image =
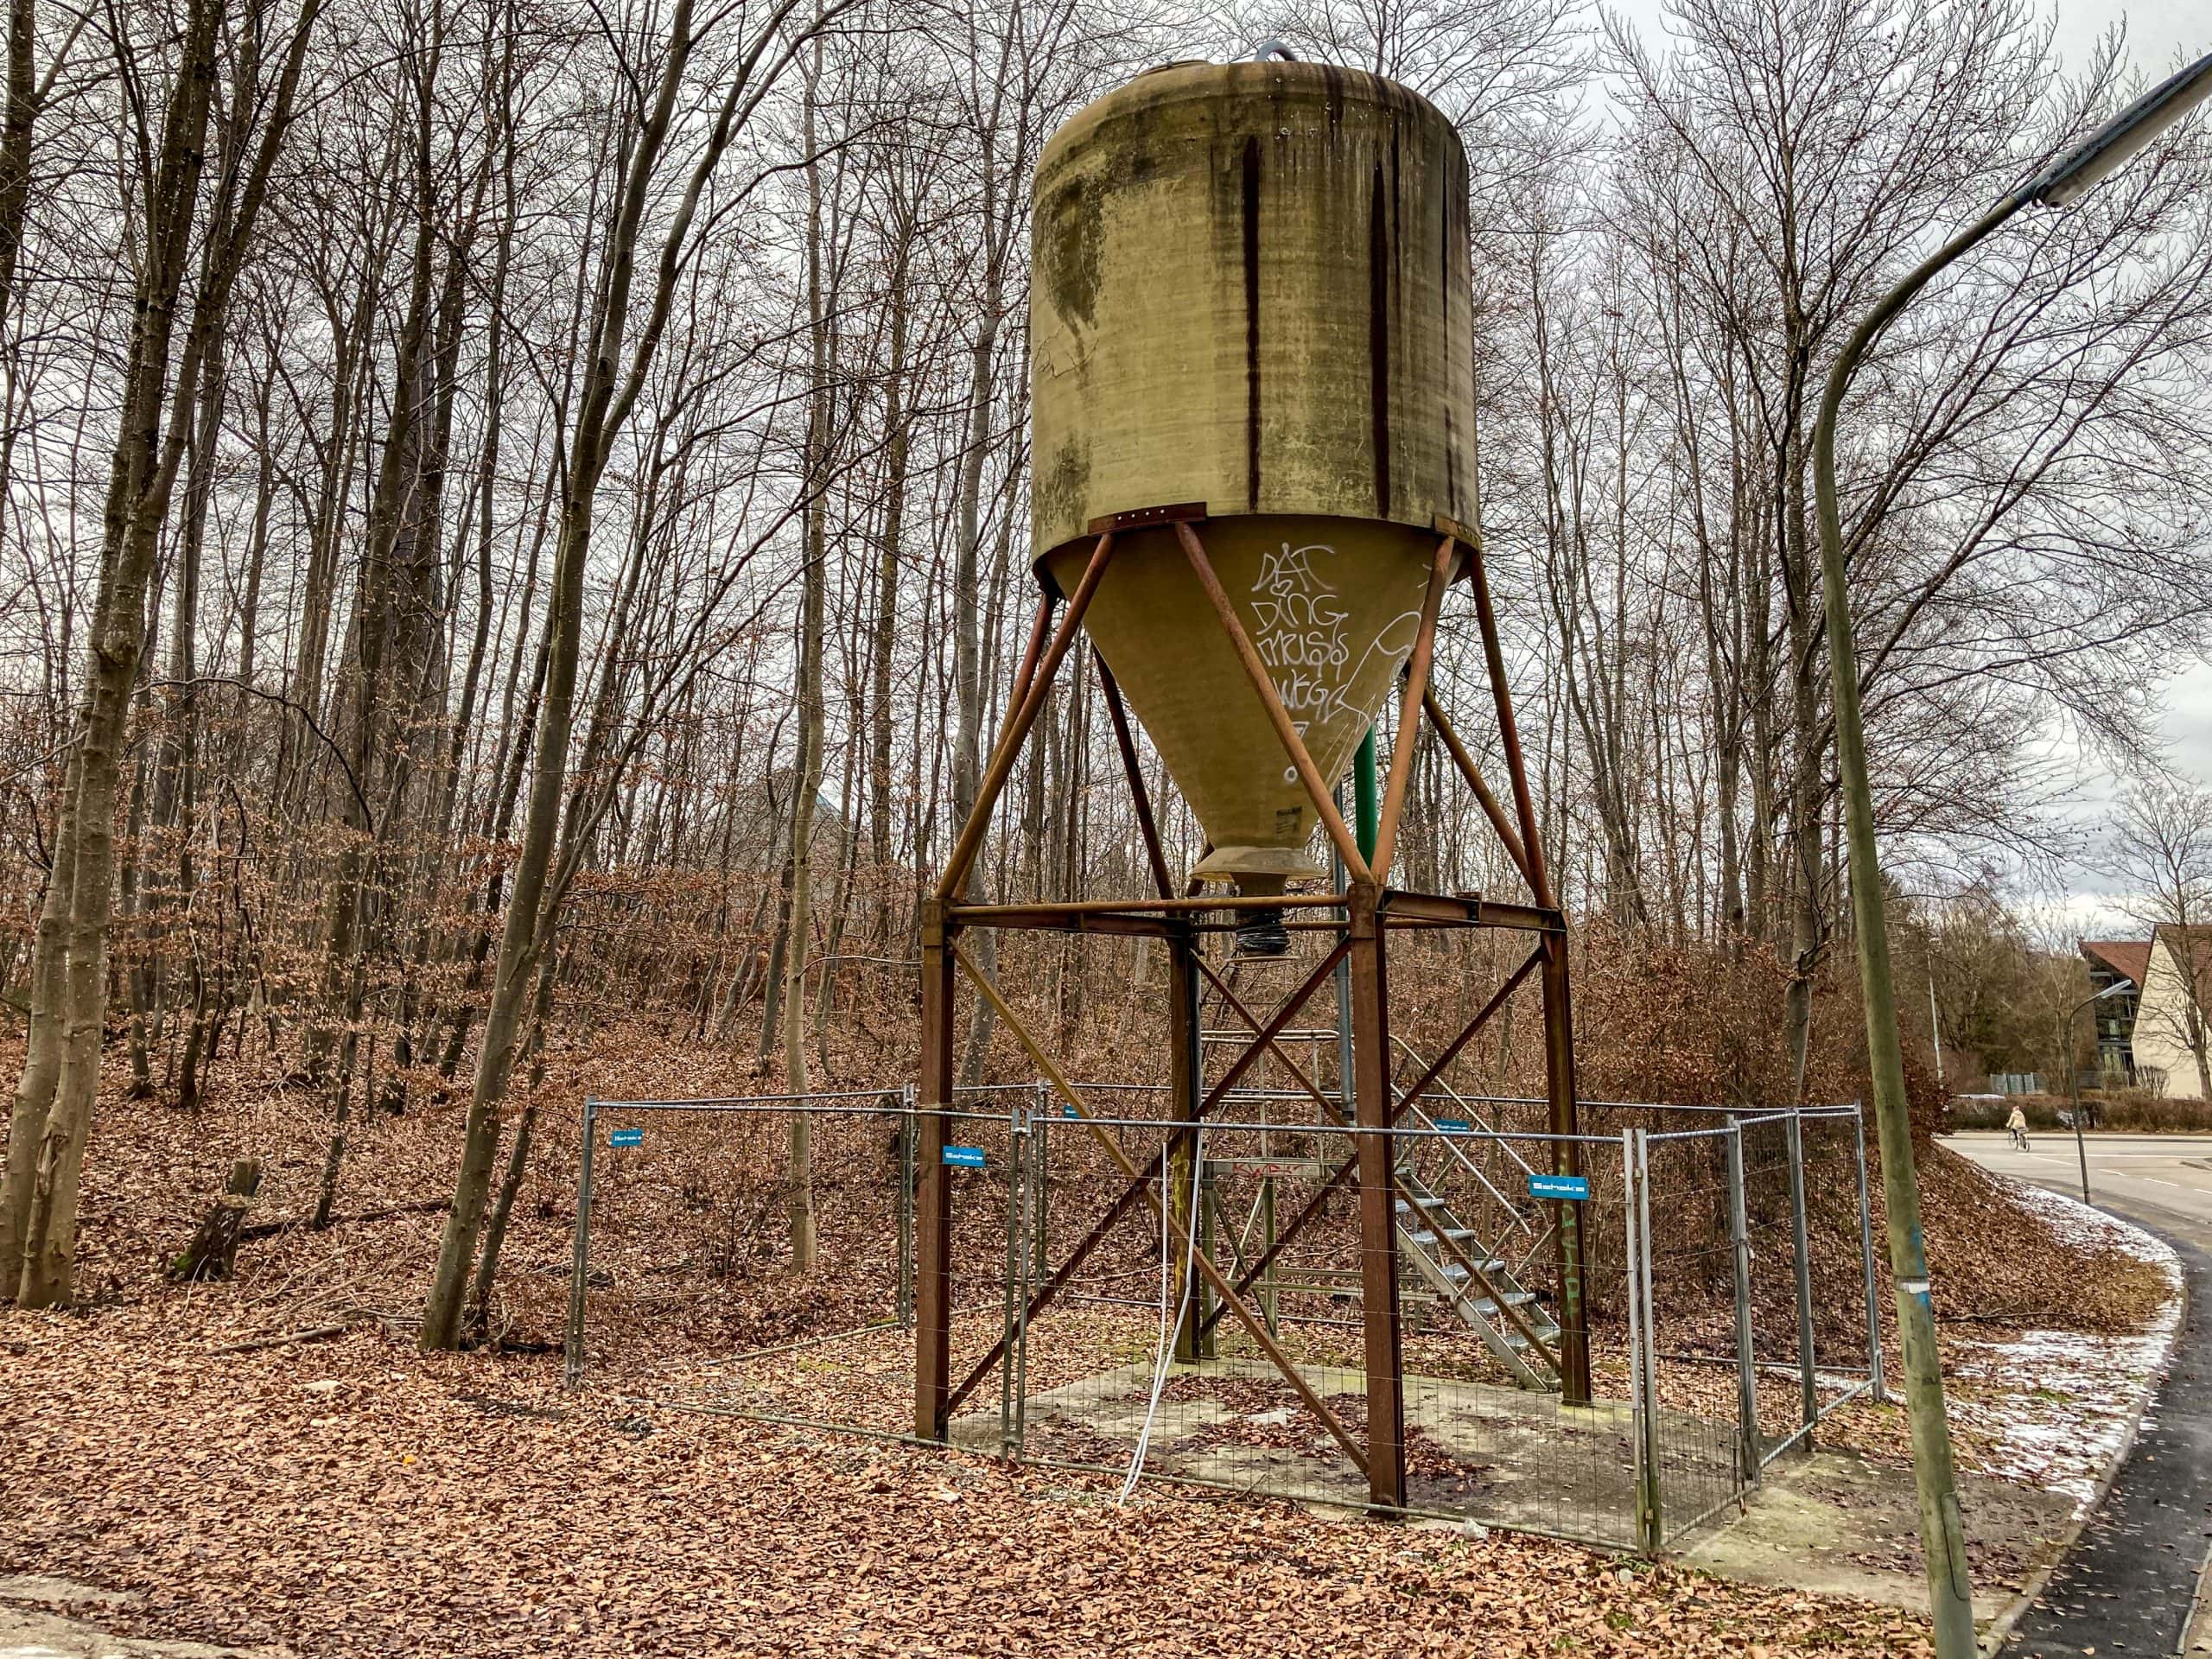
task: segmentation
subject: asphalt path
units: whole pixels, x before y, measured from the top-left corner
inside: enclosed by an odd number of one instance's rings
[[[2077,1145],[2070,1134],[2033,1134],[2027,1152],[2013,1151],[2002,1134],[1947,1136],[1945,1143],[1993,1170],[2079,1199],[2083,1154],[2094,1204],[2164,1238],[2180,1256],[2187,1287],[2187,1307],[2173,1357],[2109,1493],[2000,1651],[2012,1659],[2070,1659],[2082,1655],[2170,1656],[2183,1652],[2212,1548],[2212,1137],[2092,1134]]]

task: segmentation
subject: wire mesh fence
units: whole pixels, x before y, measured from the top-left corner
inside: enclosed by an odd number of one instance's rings
[[[1367,1504],[1370,1411],[1399,1401],[1409,1510],[1654,1551],[1726,1513],[1763,1468],[1871,1377],[1863,1141],[1855,1108],[1736,1116],[1642,1108],[1619,1133],[1570,1138],[1491,1131],[1462,1097],[1440,1092],[1407,1102],[1389,1139],[1390,1271],[1376,1280],[1362,1226],[1358,1130],[1318,1117],[1312,1096],[1255,1087],[1227,1102],[1233,1121],[1170,1122],[1166,1091],[1139,1084],[1080,1084],[1080,1111],[1039,1084],[964,1090],[943,1116],[949,1246],[945,1438],[957,1446],[1033,1461],[1332,1506]],[[883,1435],[915,1427],[917,1199],[922,1109],[900,1091],[713,1102],[593,1103],[588,1109],[569,1350],[570,1380],[675,1404]],[[1570,1405],[1559,1391],[1573,1255],[1590,1349],[1592,1399]],[[1386,1284],[1396,1306],[1398,1388],[1370,1395],[1370,1300]],[[1532,1198],[1563,1170],[1578,1170],[1571,1198]]]
[[[1762,1465],[1795,1446],[1809,1446],[1820,1419],[1859,1393],[1879,1389],[1879,1350],[1873,1339],[1873,1288],[1862,1122],[1856,1108],[1826,1108],[1738,1117],[1743,1286],[1737,1299],[1747,1325],[1740,1418]]]

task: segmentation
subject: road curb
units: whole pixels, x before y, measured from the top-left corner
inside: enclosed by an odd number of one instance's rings
[[[2147,1386],[2135,1403],[2117,1446],[2087,1503],[2072,1520],[2048,1560],[2024,1580],[2020,1589],[1993,1618],[1980,1641],[1979,1652],[1986,1659],[1993,1659],[2019,1621],[2034,1605],[2052,1576],[2074,1549],[2088,1522],[2104,1503],[2133,1448],[2142,1424],[2171,1368],[2189,1319],[2189,1284],[2187,1272],[2177,1271],[2178,1315],[2154,1366],[2147,1375]],[[2124,1226],[2171,1250],[2172,1247],[2140,1224],[2050,1188],[2035,1187],[2038,1192]],[[2031,1186],[2009,1176],[1999,1178],[2016,1185]]]

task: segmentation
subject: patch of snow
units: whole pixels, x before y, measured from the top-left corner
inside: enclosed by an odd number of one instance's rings
[[[2110,1463],[2120,1450],[2139,1402],[2150,1393],[2183,1316],[2182,1274],[2176,1253],[2161,1241],[2129,1224],[2045,1189],[2010,1182],[2014,1194],[2063,1238],[2082,1247],[2114,1249],[2162,1268],[2170,1287],[2166,1303],[2148,1329],[2135,1336],[2106,1337],[2051,1330],[2028,1331],[2011,1341],[1971,1344],[1974,1356],[1956,1368],[1978,1385],[1953,1402],[1951,1417],[1980,1442],[1980,1472],[2065,1493],[2074,1500],[2076,1516],[2085,1514]]]

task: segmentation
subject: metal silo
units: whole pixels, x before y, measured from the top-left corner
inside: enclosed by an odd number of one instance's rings
[[[1325,65],[1269,61],[1174,64],[1143,74],[1079,111],[1048,141],[1035,180],[1032,309],[1033,559],[1041,579],[1071,593],[1100,530],[1111,523],[1117,542],[1084,622],[1213,843],[1198,874],[1260,895],[1280,892],[1286,878],[1319,874],[1307,849],[1316,815],[1169,524],[1130,523],[1147,509],[1203,519],[1204,547],[1324,779],[1339,779],[1414,644],[1442,521],[1474,517],[1467,160],[1453,128],[1428,102],[1387,79]]]

